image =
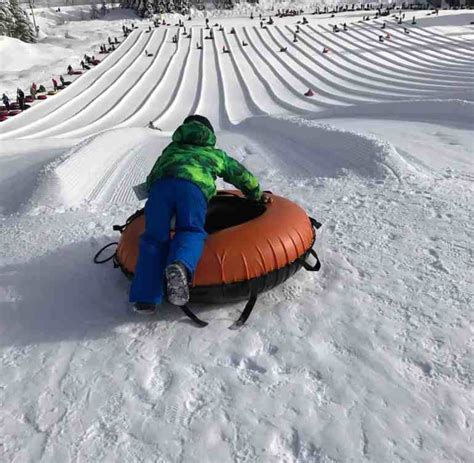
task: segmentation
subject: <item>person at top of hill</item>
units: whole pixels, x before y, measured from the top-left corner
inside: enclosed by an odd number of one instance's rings
[[[216,148],[216,136],[209,120],[201,115],[189,115],[172,135],[172,141],[159,156],[146,180],[148,198],[145,208],[145,230],[140,240],[139,254],[129,298],[138,313],[153,313],[166,295],[169,302],[174,305],[184,306],[189,300],[189,284],[202,254],[207,234],[204,228],[208,202],[216,193],[215,181],[218,176],[238,188],[251,200],[267,202],[267,197],[262,194],[258,179],[241,164],[221,150]],[[175,217],[175,235],[170,239],[170,222]]]

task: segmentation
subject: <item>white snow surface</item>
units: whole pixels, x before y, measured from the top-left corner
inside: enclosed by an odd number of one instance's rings
[[[175,24],[146,33],[149,22],[134,20],[139,27],[112,54],[61,92],[0,124],[0,462],[27,462],[465,462],[474,461],[473,428],[473,203],[474,41],[472,12],[441,11],[438,18],[421,11],[408,13],[409,36],[390,18],[385,18],[392,39],[378,43],[381,21],[358,22],[364,12],[309,17],[309,26],[301,26],[297,44],[292,41],[297,18],[278,19],[272,29],[260,30],[257,22],[241,17],[212,18],[226,29],[225,36],[215,28],[215,41],[204,40],[203,18],[191,20],[192,40],[180,35],[177,46],[171,42]],[[127,279],[110,265],[95,266],[91,259],[100,247],[118,238],[111,225],[123,223],[140,205],[130,187],[142,182],[176,126],[192,111],[208,116],[217,129],[218,145],[258,175],[263,188],[292,199],[323,224],[315,244],[323,265],[317,274],[302,270],[284,284],[261,296],[247,324],[237,332],[226,329],[243,308],[241,304],[192,306],[210,325],[198,330],[177,309],[165,304],[154,317],[140,318],[129,310]],[[21,76],[24,86],[42,72],[57,73],[67,60],[95,48],[109,36],[118,36],[126,13],[116,12],[106,21],[68,22],[69,33],[84,40],[55,38],[55,59],[42,64],[19,65],[35,52],[45,53],[44,43],[22,46],[15,55],[13,39],[0,39],[0,91]],[[42,27],[46,38],[52,35],[60,14],[47,9],[51,25]],[[348,32],[332,33],[332,24],[348,22]],[[151,119],[163,132],[145,128]],[[310,99],[302,94],[310,87],[316,95]],[[229,46],[232,54],[222,54],[223,45]],[[146,59],[144,48],[155,55]],[[414,13],[418,25],[409,24]]]

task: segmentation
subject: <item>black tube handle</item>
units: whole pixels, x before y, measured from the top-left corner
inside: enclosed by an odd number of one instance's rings
[[[116,254],[115,252],[111,255],[105,259],[99,260],[99,258],[103,251],[111,246],[116,245],[118,245],[118,242],[111,242],[99,250],[94,257],[93,261],[97,264],[102,264],[109,261],[114,258]]]
[[[309,217],[310,222],[312,226],[315,230],[317,230],[323,225],[315,219],[311,217]]]
[[[302,266],[308,271],[319,271],[321,267],[321,263],[317,254],[315,250],[314,249],[310,249],[310,250],[301,260]],[[312,265],[305,261],[308,255],[312,255],[316,260],[315,264],[313,265]]]

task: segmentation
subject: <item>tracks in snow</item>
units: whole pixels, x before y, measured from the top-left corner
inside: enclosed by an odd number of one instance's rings
[[[172,130],[189,112],[199,112],[209,117],[218,129],[230,127],[253,115],[300,114],[311,115],[327,109],[367,103],[432,99],[449,95],[470,100],[474,86],[472,78],[474,67],[469,43],[443,36],[427,29],[411,27],[409,35],[390,21],[384,30],[379,29],[382,22],[367,24],[350,24],[348,32],[333,33],[327,26],[318,26],[315,20],[301,27],[297,43],[293,43],[294,27],[285,25],[259,29],[255,27],[236,28],[236,34],[214,30],[215,40],[205,40],[207,31],[199,27],[191,27],[192,38],[185,37],[177,27],[178,43],[172,44],[171,37],[176,29],[158,29],[149,35],[135,30],[120,47],[97,67],[88,72],[62,92],[15,118],[2,123],[0,139],[52,137],[80,137],[89,136],[111,128],[145,126],[151,119],[165,131]],[[391,39],[379,44],[377,36],[390,31]],[[302,94],[310,87],[316,95],[310,99]],[[153,59],[143,56],[145,48],[154,54]],[[231,54],[221,53],[224,45],[230,48]],[[324,45],[332,51],[328,54],[322,55]],[[196,48],[197,41],[203,45],[202,51]],[[280,47],[287,47],[288,52],[279,52]],[[244,39],[249,46],[241,45]]]

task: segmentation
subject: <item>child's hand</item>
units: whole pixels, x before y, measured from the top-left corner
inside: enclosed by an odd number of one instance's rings
[[[264,204],[268,204],[272,202],[273,200],[273,198],[271,196],[264,193],[263,193],[260,199],[260,203],[261,202]]]

